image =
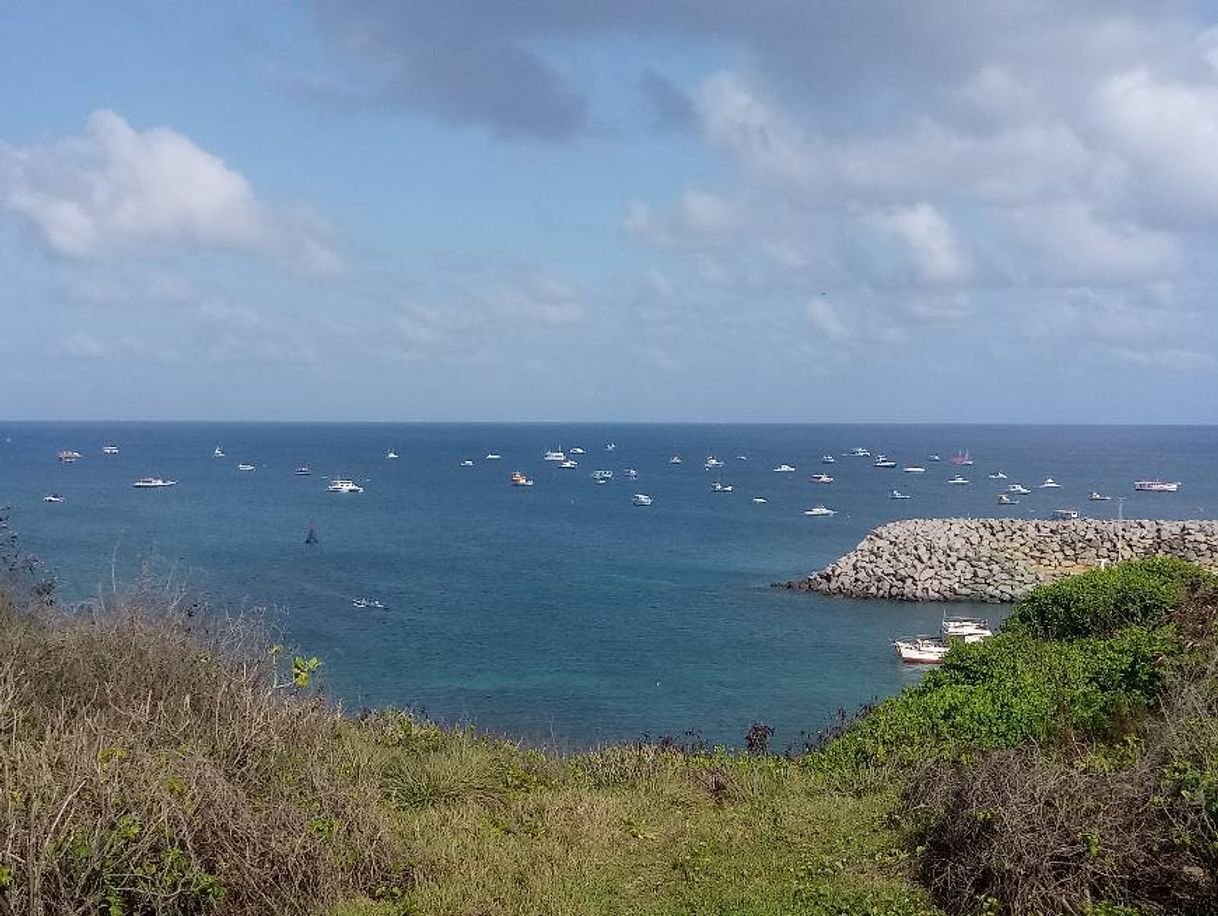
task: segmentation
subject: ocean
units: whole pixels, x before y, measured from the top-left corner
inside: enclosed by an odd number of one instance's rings
[[[664,735],[739,746],[751,722],[775,726],[774,747],[798,744],[846,711],[895,692],[921,675],[899,664],[889,644],[896,637],[937,631],[941,606],[849,601],[771,588],[769,583],[803,576],[849,550],[874,526],[902,517],[981,516],[1047,517],[1058,507],[1101,517],[1213,518],[1218,514],[1218,428],[842,425],[0,423],[0,498],[24,547],[51,564],[65,596],[84,597],[134,577],[144,565],[208,594],[217,608],[265,607],[290,644],[321,658],[323,688],[348,708],[406,705],[445,723],[468,723],[505,736],[567,748]],[[1134,493],[1131,482],[1144,476],[1182,481],[1178,494]],[[574,471],[541,460],[546,448],[585,449]],[[869,459],[843,457],[855,445],[892,456],[899,468],[878,470]],[[1014,507],[996,506],[997,491],[1018,481],[1033,490]],[[365,488],[361,495],[328,493],[327,476],[350,477]],[[151,474],[179,481],[168,489],[135,490],[133,480]],[[535,478],[532,489],[508,486],[513,469]],[[837,512],[833,517],[806,517],[803,510],[820,502]],[[957,469],[947,459],[967,449],[976,464]],[[597,468],[614,471],[612,483],[598,487],[590,476]],[[387,607],[356,609],[351,599],[365,594]],[[825,471],[836,479],[830,486],[811,483],[808,475]],[[64,448],[83,454],[73,465],[55,460]],[[1091,489],[1126,499],[1088,503]],[[631,505],[636,491],[653,496],[650,508]],[[999,618],[1004,609],[952,607]],[[703,470],[709,453],[726,463],[720,470]],[[966,487],[946,483],[957,470],[972,481]],[[1062,483],[1057,491],[1037,488],[1047,475]],[[926,474],[902,473],[905,462],[924,465]],[[773,473],[781,462],[796,466],[797,473]],[[65,497],[59,505],[42,502],[51,491]],[[116,457],[100,452],[109,442],[122,449]],[[893,487],[912,499],[889,500]],[[304,544],[311,524],[318,543]],[[716,480],[733,492],[712,492]]]

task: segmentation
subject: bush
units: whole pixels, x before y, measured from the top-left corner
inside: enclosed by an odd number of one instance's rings
[[[1175,558],[1157,557],[1094,570],[1037,588],[1017,604],[1004,626],[1004,630],[1019,630],[1044,639],[1072,639],[1090,636],[1108,636],[1128,626],[1156,627],[1167,622],[1173,610],[1181,606],[1189,596],[1205,589],[1215,589],[1218,578],[1195,565]]]

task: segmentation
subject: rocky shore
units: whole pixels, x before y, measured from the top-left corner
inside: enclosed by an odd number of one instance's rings
[[[996,519],[915,519],[892,522],[871,531],[854,550],[806,579],[783,583],[785,587],[847,597],[926,601],[1010,602],[1021,597],[1036,585],[1121,560],[1160,555],[1179,557],[1218,571],[1218,521],[1095,520],[1043,521]]]

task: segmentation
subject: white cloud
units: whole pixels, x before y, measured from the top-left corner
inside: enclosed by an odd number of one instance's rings
[[[700,249],[720,243],[740,227],[737,212],[733,205],[722,197],[702,189],[692,188],[685,190],[676,205],[666,212],[658,212],[648,203],[636,200],[629,203],[623,225],[628,231],[654,244],[666,247]]]
[[[0,204],[26,222],[53,253],[67,258],[90,259],[117,252],[146,252],[171,247],[218,249],[276,256],[303,270],[332,274],[340,265],[340,258],[327,240],[325,227],[315,218],[270,207],[256,196],[248,181],[219,158],[170,128],[156,127],[140,132],[112,110],[100,110],[90,115],[83,134],[42,146],[17,147],[0,145]]]
[[[933,205],[923,202],[908,207],[894,208],[870,215],[867,221],[878,229],[898,237],[908,249],[916,275],[924,282],[934,284],[954,284],[967,280],[972,272],[971,263],[949,222]]]
[[[806,314],[809,324],[815,332],[823,335],[831,340],[837,340],[848,336],[849,331],[832,304],[822,297],[818,297],[809,301],[806,306]]]

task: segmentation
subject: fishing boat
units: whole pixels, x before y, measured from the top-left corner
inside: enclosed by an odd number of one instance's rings
[[[174,486],[178,482],[157,477],[145,477],[137,480],[133,483],[133,487],[142,489],[149,488],[162,488]]]
[[[1038,487],[1042,489],[1053,489],[1060,488],[1061,485],[1056,482],[1053,478],[1047,477]]]
[[[1152,492],[1176,492],[1180,486],[1180,482],[1169,482],[1155,479],[1157,480],[1141,480],[1133,482],[1135,491]]]
[[[969,452],[967,451],[961,451],[951,456],[949,460],[951,464],[959,466],[970,466],[974,463]]]
[[[348,494],[353,493],[363,493],[363,488],[349,479],[336,478],[331,480],[327,488],[327,492],[332,492]]]
[[[111,444],[103,445],[102,452],[103,454],[112,456],[117,455],[120,453],[119,447]]]
[[[62,503],[65,501],[63,496],[55,493],[51,493],[43,497],[43,501],[47,503]]]
[[[899,490],[893,489],[890,493],[889,498],[893,500],[907,500],[911,498],[909,495],[901,493]]]
[[[954,485],[968,485],[970,481],[961,475],[957,474],[948,480],[948,483]]]
[[[926,636],[918,636],[910,640],[896,640],[892,644],[902,662],[909,664],[940,664],[951,647],[940,640],[936,640]]]
[[[823,505],[817,505],[804,511],[804,516],[819,517],[835,516],[836,511],[828,508]]]
[[[949,616],[945,614],[941,621],[941,634],[947,639],[958,638],[967,643],[978,642],[993,635],[987,619],[978,617],[962,616]]]
[[[509,478],[510,482],[513,487],[533,487],[534,481],[519,471],[513,471]]]
[[[58,460],[63,463],[73,463],[83,457],[79,452],[71,450],[63,450],[57,453]]]
[[[1092,491],[1088,496],[1089,501],[1111,501],[1112,497],[1108,495],[1103,495],[1097,491]]]
[[[632,496],[632,505],[639,506],[652,506],[653,500],[650,495],[643,493],[637,493]]]
[[[725,463],[713,455],[709,455],[704,464],[704,469],[709,470],[715,468],[722,468]]]
[[[794,473],[798,469],[788,464],[784,463],[777,466],[771,470],[775,473]]]

